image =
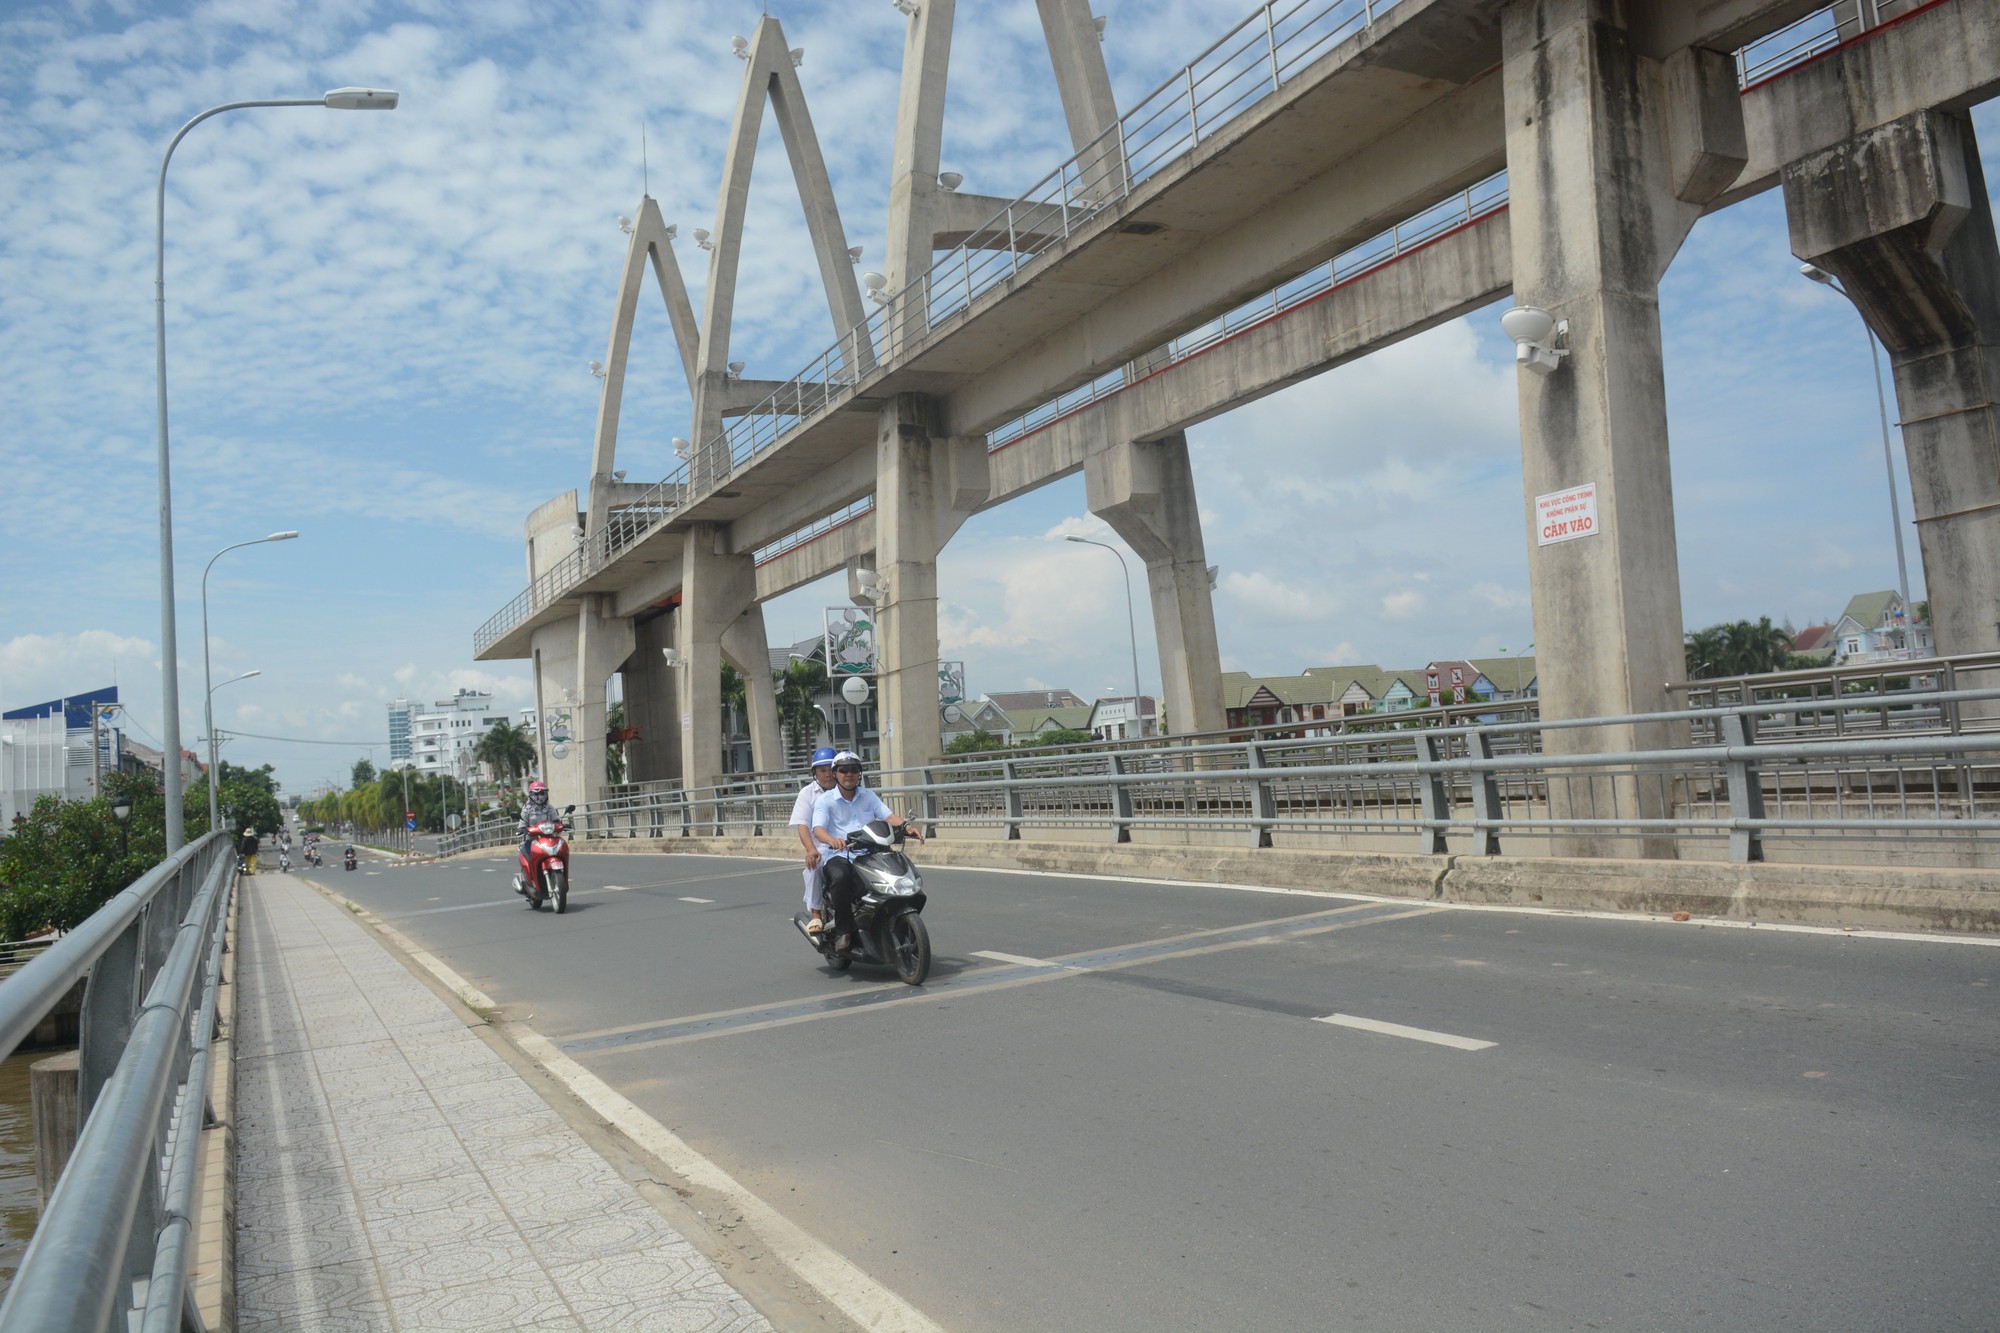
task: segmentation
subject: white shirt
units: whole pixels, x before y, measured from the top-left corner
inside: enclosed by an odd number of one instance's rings
[[[873,820],[889,818],[892,812],[867,786],[857,787],[852,800],[845,798],[837,786],[822,794],[814,807],[813,828],[824,830],[833,836],[842,839]],[[826,849],[826,856],[851,858],[852,852]]]
[[[809,780],[799,793],[789,820],[789,827],[811,827],[816,803],[819,797],[829,790],[835,789],[824,788],[815,780]]]

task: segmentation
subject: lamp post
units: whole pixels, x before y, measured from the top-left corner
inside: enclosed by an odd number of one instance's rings
[[[209,687],[206,691],[205,713],[207,746],[210,760],[208,781],[210,816],[209,828],[212,832],[219,827],[218,787],[219,783],[219,747],[212,723],[212,697],[215,692],[229,684],[260,675],[260,670],[254,669],[239,676]]]
[[[1137,735],[1143,737],[1144,733],[1138,657],[1136,645],[1136,623],[1129,567],[1118,549],[1106,543],[1069,534],[1065,539],[1070,542],[1096,546],[1111,552],[1118,560],[1125,577],[1128,613],[1128,627],[1134,676],[1134,723]]]
[[[1880,364],[1880,350],[1874,334],[1859,306],[1832,275],[1810,263],[1801,265],[1800,273],[1810,280],[1827,287],[1847,300],[1862,320],[1871,351],[1878,402],[1878,409],[1899,577],[1899,589],[1906,612],[1912,617],[1904,542],[1901,525],[1885,395]]]
[[[121,836],[121,860],[129,857],[129,820],[132,808],[129,796],[121,794],[115,801],[112,807],[112,812],[118,825]]]
[[[251,545],[295,539],[299,534],[294,529],[270,534],[265,537],[227,546],[212,556],[204,569],[201,584],[203,627],[204,685],[207,697],[204,719],[205,734],[208,738],[209,768],[209,827],[211,831],[219,827],[219,811],[216,788],[217,780],[217,751],[212,720],[212,695],[219,686],[211,685],[209,623],[206,587],[209,573],[218,558],[230,551]]]
[[[270,99],[233,102],[211,107],[184,124],[167,146],[161,162],[156,195],[156,385],[157,451],[160,543],[163,757],[165,788],[165,851],[170,857],[184,844],[178,682],[172,534],[165,327],[164,266],[165,184],[172,153],[183,138],[200,122],[226,111],[249,108],[322,106],[342,110],[394,109],[399,99],[394,91],[344,87],[326,93],[318,99]]]

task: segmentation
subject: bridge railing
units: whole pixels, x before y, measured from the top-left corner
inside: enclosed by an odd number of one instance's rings
[[[110,1329],[178,1330],[190,1299],[186,1279],[194,1250],[196,1150],[204,1118],[215,995],[234,861],[226,835],[210,833],[158,866],[0,984],[0,1049],[12,1050],[81,978],[88,976],[82,1008],[79,1106],[84,1118],[74,1148],[0,1309],[0,1330],[39,1333],[107,1333]]]
[[[1254,847],[1313,845],[1359,836],[1405,840],[1411,850],[1445,852],[1454,838],[1473,854],[1499,854],[1503,843],[1573,836],[1674,841],[1689,854],[1760,862],[1775,843],[1786,860],[1844,859],[1847,845],[1892,843],[1903,864],[2000,864],[2000,732],[1958,724],[2000,714],[2000,688],[1789,699],[1612,718],[1426,725],[1422,717],[1383,715],[1376,726],[1328,733],[1031,754],[996,752],[872,778],[870,786],[935,829],[1019,839],[1080,830],[1126,843],[1138,832],[1180,841],[1235,839]],[[584,837],[643,840],[781,831],[800,781],[796,773],[739,778],[718,786],[580,806],[576,826]],[[1835,708],[1874,719],[1866,734],[1827,734],[1825,720]],[[1606,749],[1604,732],[1654,737],[1651,749]]]

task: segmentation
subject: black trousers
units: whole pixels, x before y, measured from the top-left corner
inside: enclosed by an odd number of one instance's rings
[[[842,857],[828,857],[824,863],[826,898],[833,908],[837,931],[851,933],[855,928],[852,906],[863,893],[863,884],[860,876],[849,859]]]

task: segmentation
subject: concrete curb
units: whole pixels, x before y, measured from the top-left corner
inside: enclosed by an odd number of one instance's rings
[[[936,841],[918,853],[921,864],[1272,887],[1467,904],[1662,915],[1685,911],[1694,918],[2000,935],[2000,872],[1926,867],[1558,859],[1081,843]],[[696,839],[579,841],[578,852],[649,852],[796,860],[796,843],[781,837],[726,837]]]

